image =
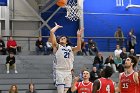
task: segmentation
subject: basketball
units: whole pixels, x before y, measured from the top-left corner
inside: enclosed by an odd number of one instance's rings
[[[67,0],[58,0],[56,4],[60,7],[62,7],[66,5],[67,4]]]

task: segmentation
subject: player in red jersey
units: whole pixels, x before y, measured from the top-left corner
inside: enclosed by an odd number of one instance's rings
[[[115,87],[114,82],[110,79],[108,78],[112,76],[111,75],[113,74],[113,69],[111,67],[107,66],[106,66],[101,73],[101,75],[102,77],[94,81],[93,88],[94,86],[93,91],[92,93],[114,93],[115,91]]]
[[[138,73],[139,80],[139,84],[140,82],[140,70]],[[140,84],[138,86],[138,93],[140,93]]]
[[[77,90],[78,92],[79,93],[92,93],[93,85],[93,83],[89,81],[90,75],[91,74],[87,71],[84,71],[83,74],[83,81],[82,82],[78,82],[79,78],[80,77],[75,77],[75,78],[73,82],[73,86],[72,84],[71,91],[73,92]]]
[[[137,63],[137,58],[133,56],[129,56],[126,60],[124,65],[125,71],[126,72],[121,73],[119,77],[119,81],[118,86],[116,89],[116,92],[125,93],[139,93],[138,86],[139,84],[138,73],[133,70],[134,66],[135,67]]]

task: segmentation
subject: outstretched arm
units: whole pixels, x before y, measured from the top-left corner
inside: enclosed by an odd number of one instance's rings
[[[74,50],[72,51],[77,52],[81,50],[81,36],[84,30],[82,27],[81,29],[77,31],[77,46],[72,49]]]
[[[75,77],[73,82],[72,83],[71,91],[73,92],[77,90],[76,83],[78,82],[79,78],[80,77]]]
[[[122,72],[119,76],[119,80],[118,85],[119,86],[115,87],[115,92],[120,92],[121,90],[120,91],[121,87],[120,80],[121,78]]]
[[[50,38],[52,45],[53,48],[56,48],[57,44],[56,37],[54,33],[55,33],[57,29],[64,27],[62,26],[61,26],[56,23],[55,22],[55,27],[52,28],[50,32]]]

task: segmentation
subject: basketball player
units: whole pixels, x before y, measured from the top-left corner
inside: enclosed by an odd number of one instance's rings
[[[89,81],[90,75],[91,74],[87,71],[83,71],[83,81],[81,82],[77,82],[79,81],[79,77],[75,77],[74,82],[73,80],[73,84],[71,90],[73,92],[77,90],[78,92],[79,93],[92,93],[93,87],[93,83]]]
[[[140,83],[140,69],[138,72],[139,82]],[[138,93],[140,93],[140,84],[138,86]]]
[[[125,67],[125,72],[121,73],[119,77],[119,83],[117,89],[116,87],[116,92],[125,93],[139,93],[138,90],[139,81],[138,77],[138,73],[133,70],[137,63],[137,61],[136,57],[132,56],[130,56],[125,60],[124,69]]]
[[[108,78],[111,77],[113,73],[113,69],[111,67],[107,66],[106,66],[101,73],[101,75],[102,77],[94,81],[93,88],[93,92],[91,93],[115,93],[115,86],[114,82],[110,79]]]
[[[57,89],[58,93],[66,93],[69,88],[71,87],[72,77],[71,73],[71,69],[73,69],[74,53],[75,52],[77,52],[81,50],[81,37],[83,30],[83,29],[78,30],[77,33],[77,45],[78,46],[74,47],[69,46],[69,41],[67,37],[65,36],[61,36],[58,41],[58,44],[57,42],[55,34],[54,34],[57,30],[58,29],[63,27],[61,26],[56,23],[55,22],[55,27],[51,29],[50,34],[50,38],[52,43],[53,51],[55,54],[55,65],[56,81]]]

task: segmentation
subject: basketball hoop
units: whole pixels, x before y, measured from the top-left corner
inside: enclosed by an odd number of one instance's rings
[[[72,21],[77,21],[81,16],[81,11],[82,13],[81,8],[75,0],[69,0],[67,3],[67,5],[65,7],[67,11],[67,15],[65,17]]]
[[[129,3],[127,7],[126,5],[126,9],[133,8],[140,8],[140,5],[135,5],[131,3],[133,1],[129,0]]]

